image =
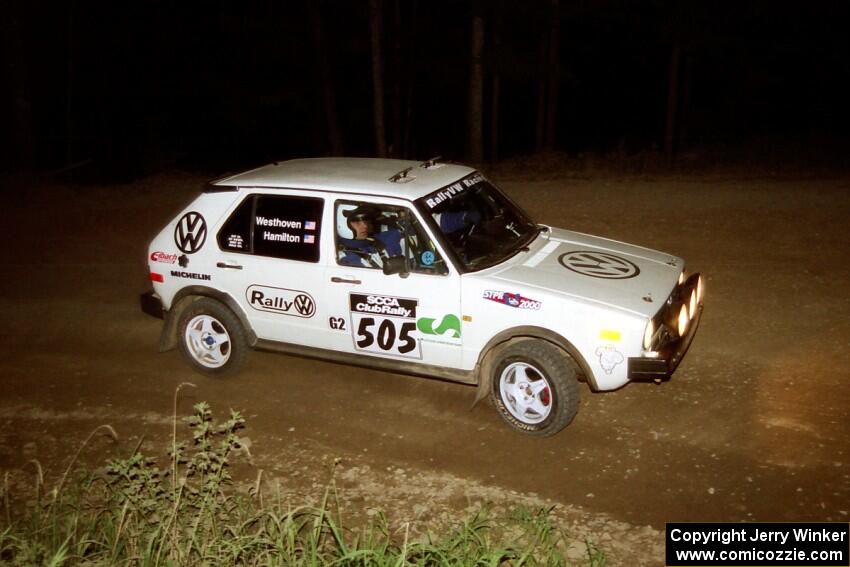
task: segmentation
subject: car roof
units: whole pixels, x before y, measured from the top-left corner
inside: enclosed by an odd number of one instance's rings
[[[466,166],[439,162],[423,162],[408,160],[369,158],[307,158],[273,163],[248,171],[213,181],[212,186],[311,189],[396,197],[414,200],[446,186],[474,172],[472,168]],[[407,175],[398,176],[407,169]]]

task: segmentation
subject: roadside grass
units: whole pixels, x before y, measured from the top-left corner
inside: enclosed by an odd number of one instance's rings
[[[159,468],[157,461],[142,454],[138,445],[129,457],[113,460],[102,470],[73,469],[79,454],[96,432],[103,431],[117,437],[111,426],[101,425],[85,441],[54,488],[46,492],[41,464],[32,460],[35,476],[34,498],[9,492],[8,472],[3,477],[0,523],[0,565],[59,567],[71,565],[182,566],[196,565],[331,566],[397,567],[406,566],[571,566],[566,552],[572,542],[550,520],[550,509],[515,508],[503,517],[493,515],[486,506],[449,527],[413,536],[410,522],[393,525],[384,513],[378,513],[365,525],[350,528],[343,521],[340,501],[332,471],[319,506],[285,504],[279,490],[262,490],[262,472],[248,490],[238,490],[227,470],[243,451],[238,433],[246,421],[234,410],[225,421],[216,424],[209,405],[201,401],[188,421],[193,435],[190,442],[178,442],[176,412],[166,468]],[[578,565],[605,566],[605,555],[587,541],[585,556]]]

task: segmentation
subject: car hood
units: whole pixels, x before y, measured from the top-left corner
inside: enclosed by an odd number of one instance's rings
[[[514,292],[531,287],[580,300],[599,303],[651,317],[660,309],[673,289],[684,266],[683,259],[668,254],[616,241],[552,227],[549,232],[541,235],[528,252],[521,253],[489,274],[492,279]]]

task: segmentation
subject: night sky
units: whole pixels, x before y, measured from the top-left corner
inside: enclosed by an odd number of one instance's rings
[[[480,14],[484,21],[483,82],[484,159],[535,154],[539,88],[549,73],[544,49],[555,19],[558,25],[557,106],[552,150],[573,154],[627,155],[665,150],[672,55],[677,48],[675,147],[677,153],[713,151],[732,159],[742,151],[766,157],[794,154],[843,164],[848,146],[850,64],[847,31],[850,2],[620,2],[614,1],[465,2],[442,0],[384,0],[380,2],[385,125],[390,154],[398,157],[468,159],[467,126],[473,14]],[[177,163],[228,169],[285,158],[340,154],[375,156],[369,1],[119,2],[72,0],[60,2],[11,2],[3,8],[2,173],[22,169],[53,171],[84,162],[102,174],[132,177]],[[341,143],[334,149],[328,126],[325,84],[331,95]],[[498,142],[493,156],[492,100],[498,77]]]

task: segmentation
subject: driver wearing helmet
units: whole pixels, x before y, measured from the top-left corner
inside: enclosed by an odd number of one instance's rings
[[[400,243],[401,235],[399,231],[393,228],[383,231],[375,230],[381,218],[380,211],[375,207],[367,204],[363,204],[350,211],[343,211],[347,225],[354,237],[353,239],[340,237],[339,240],[342,245],[343,254],[339,261],[343,265],[362,267],[382,268],[383,264],[383,259],[402,255]]]

